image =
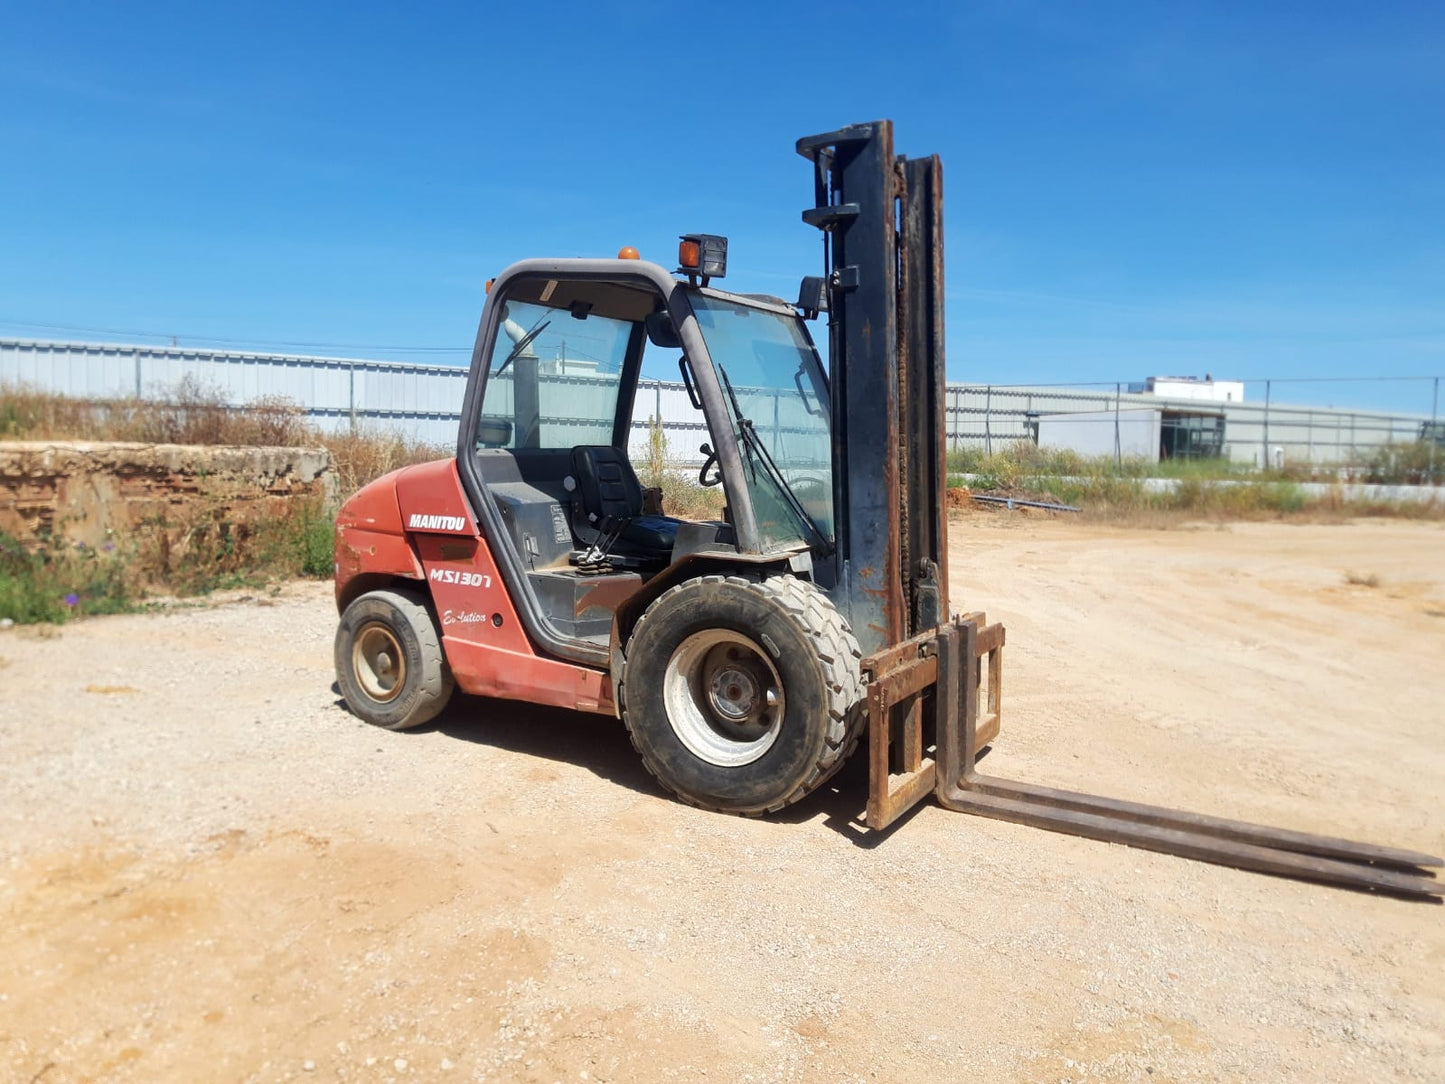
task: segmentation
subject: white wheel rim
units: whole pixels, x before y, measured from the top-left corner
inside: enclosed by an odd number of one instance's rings
[[[714,629],[692,634],[674,651],[663,676],[663,698],[668,720],[676,736],[689,751],[705,762],[720,767],[740,767],[757,761],[773,746],[780,731],[785,709],[782,681],[774,664],[753,640],[731,630]]]
[[[406,660],[402,646],[390,628],[383,623],[372,621],[360,628],[354,638],[352,658],[353,671],[362,690],[370,699],[380,703],[389,702],[400,694],[406,679]]]

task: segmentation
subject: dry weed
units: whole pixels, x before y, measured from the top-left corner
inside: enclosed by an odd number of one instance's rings
[[[1360,574],[1349,570],[1345,575],[1345,583],[1354,586],[1361,586],[1373,589],[1381,587],[1381,581],[1377,574]]]
[[[360,427],[356,432],[340,434],[321,434],[316,438],[329,452],[338,483],[338,493],[344,499],[371,481],[399,468],[423,462],[450,457],[455,454],[454,448],[410,440],[394,431]]]
[[[280,397],[265,396],[239,406],[230,403],[223,392],[186,377],[167,394],[155,399],[82,400],[20,386],[0,385],[0,439],[125,441],[211,445],[324,447],[330,452],[340,494],[344,497],[379,476],[403,466],[451,455],[453,449],[411,441],[393,431],[366,427],[347,433],[326,433],[310,422],[300,405]]]
[[[82,400],[22,387],[0,386],[0,438],[39,440],[92,440],[184,444],[266,446],[292,446],[316,443],[316,435],[300,406],[277,396],[261,397],[239,408],[230,404],[223,393],[188,376],[166,395],[155,399]]]

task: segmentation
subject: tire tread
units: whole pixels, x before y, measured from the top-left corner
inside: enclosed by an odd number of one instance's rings
[[[701,586],[726,584],[763,595],[789,614],[813,644],[829,692],[828,719],[823,752],[807,776],[786,797],[762,810],[745,815],[759,816],[778,811],[801,800],[832,777],[856,748],[863,728],[864,719],[861,650],[845,618],[816,585],[789,574],[766,576],[713,574],[684,581],[663,593],[648,606],[634,627],[629,643],[633,642],[652,614],[683,592],[695,591]],[[636,736],[626,708],[627,667],[624,662],[618,688],[618,703],[629,737],[649,773],[680,800],[702,809],[733,812],[673,789]]]
[[[369,601],[380,601],[393,608],[410,627],[417,639],[421,665],[421,681],[411,708],[402,719],[388,724],[369,719],[346,697],[353,713],[371,723],[388,730],[407,730],[420,726],[436,717],[447,705],[455,689],[455,680],[447,661],[435,620],[422,598],[415,592],[402,589],[378,589],[359,596],[347,607],[348,613],[353,608]],[[343,676],[344,659],[339,639],[335,653],[339,681]],[[346,682],[340,681],[345,696]]]

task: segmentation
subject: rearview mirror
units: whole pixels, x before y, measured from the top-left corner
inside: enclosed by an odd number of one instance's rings
[[[650,314],[644,320],[648,340],[655,346],[667,349],[677,349],[681,347],[681,342],[667,312],[663,311]]]
[[[828,311],[828,292],[827,279],[820,276],[805,276],[800,283],[799,299],[795,306],[802,311],[806,319],[815,319],[819,313]]]
[[[513,424],[510,419],[484,416],[480,419],[477,432],[477,440],[479,445],[487,447],[504,447],[512,440]]]

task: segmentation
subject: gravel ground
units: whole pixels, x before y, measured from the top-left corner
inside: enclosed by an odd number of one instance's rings
[[[1437,1081],[1445,1079],[1445,913],[1442,908],[1257,876],[921,807],[882,839],[859,828],[866,766],[856,757],[832,787],[778,818],[742,821],[671,803],[650,782],[616,720],[459,697],[433,728],[393,735],[350,718],[332,688],[330,585],[295,583],[272,595],[0,636],[0,1080],[52,1084],[79,1080],[962,1081]],[[954,524],[954,604],[1007,622],[1005,730],[986,764],[996,774],[1445,853],[1445,566],[1445,530],[1436,524],[1258,525],[1163,532],[1109,530],[1012,514],[975,514]]]

